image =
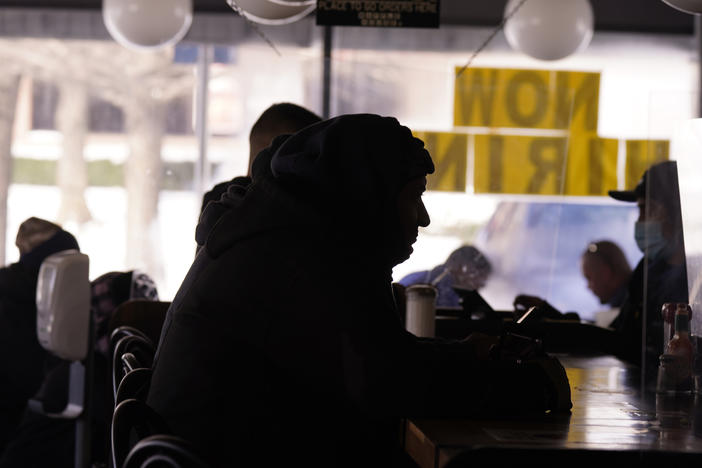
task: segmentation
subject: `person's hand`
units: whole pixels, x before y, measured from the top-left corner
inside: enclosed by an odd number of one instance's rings
[[[513,303],[514,307],[514,320],[517,320],[532,307],[543,307],[546,303],[546,301],[536,296],[526,295],[524,294],[516,296]]]
[[[537,307],[542,306],[547,302],[540,297],[522,294],[517,296],[514,300],[513,304],[516,312],[520,310],[525,311],[532,307],[537,306]]]
[[[530,320],[549,319],[561,320],[567,317],[545,300],[535,296],[525,295],[518,295],[514,301],[514,320],[516,321],[520,319],[530,308],[535,307],[535,309],[530,316]],[[571,314],[575,316],[575,319],[579,320],[579,316],[576,314]]]
[[[473,332],[461,342],[469,344],[473,347],[476,357],[481,360],[487,359],[491,357],[490,350],[499,343],[499,336],[493,336],[478,332]]]
[[[503,335],[498,346],[493,349],[492,353],[495,358],[519,360],[530,359],[545,356],[541,340],[511,333]]]

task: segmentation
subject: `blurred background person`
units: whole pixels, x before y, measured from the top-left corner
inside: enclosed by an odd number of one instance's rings
[[[645,364],[647,377],[654,377],[659,355],[663,352],[662,336],[663,322],[661,314],[661,306],[668,302],[688,302],[688,288],[677,170],[676,161],[666,161],[651,165],[633,190],[621,191],[612,190],[608,193],[614,199],[637,204],[639,215],[634,227],[634,238],[643,255],[634,269],[629,278],[619,312],[609,326],[614,332],[609,343],[597,343],[603,351],[612,353],[623,359],[640,366]],[[562,314],[542,298],[526,295],[519,295],[514,300],[515,316],[519,316],[533,306],[539,306],[539,315],[544,318],[555,319],[567,318],[567,314]],[[642,329],[646,322],[646,340],[642,342]],[[642,355],[647,361],[642,362]]]
[[[653,371],[657,368],[658,357],[663,351],[662,336],[663,322],[661,314],[662,304],[669,302],[688,302],[688,286],[677,168],[676,161],[666,161],[652,165],[646,172],[633,191],[608,191],[613,199],[637,204],[639,215],[634,228],[635,240],[643,255],[632,273],[628,288],[628,295],[621,307],[621,311],[611,325],[619,335],[620,356],[635,363],[641,363],[642,345],[645,349],[647,370]],[[646,326],[646,340],[642,343],[642,327],[645,320]]]
[[[79,250],[78,242],[72,234],[64,230],[58,225],[46,220],[30,216],[19,227],[15,241],[20,253],[19,261],[0,269],[0,451],[4,450],[8,442],[14,435],[28,401],[38,390],[50,361],[47,351],[38,343],[36,328],[36,289],[39,270],[42,263],[47,257],[55,253],[72,249]]]
[[[312,124],[323,120],[319,116],[304,107],[291,103],[278,103],[272,105],[261,114],[252,127],[249,136],[249,146],[250,152],[249,156],[248,171],[247,176],[238,176],[231,180],[219,183],[204,195],[201,209],[201,213],[210,201],[217,201],[233,182],[239,185],[248,186],[251,182],[251,172],[253,161],[260,152],[270,144],[274,137],[283,134],[292,134]]]
[[[587,282],[588,289],[599,299],[600,303],[607,307],[595,313],[595,324],[604,327],[608,327],[616,317],[627,296],[627,289],[632,270],[624,253],[616,243],[606,240],[600,240],[589,244],[581,256],[581,271]]]
[[[111,271],[91,281],[91,310],[94,326],[94,338],[93,349],[94,363],[91,432],[91,456],[92,466],[107,466],[110,450],[109,432],[114,406],[112,391],[112,358],[109,347],[110,331],[109,325],[110,319],[121,304],[134,299],[158,301],[158,291],[152,278],[141,271]],[[75,448],[76,420],[51,417],[27,408],[15,433],[0,457],[0,468],[48,467],[57,468],[71,468],[75,466]],[[31,398],[42,402],[44,408],[57,412],[63,409],[68,399],[70,372],[70,361],[52,357],[52,366],[47,371],[37,392]]]
[[[491,264],[485,255],[472,245],[464,245],[453,251],[444,262],[430,270],[420,271],[408,274],[398,282],[405,288],[415,284],[433,284],[437,289],[437,296],[436,303],[437,307],[460,307],[460,296],[454,291],[454,287],[471,290],[478,290],[484,287],[492,271]]]
[[[322,121],[321,117],[301,106],[290,103],[278,103],[272,105],[262,113],[252,127],[249,136],[249,153],[248,172],[246,176],[237,176],[230,180],[216,184],[212,189],[204,194],[200,211],[200,217],[209,203],[218,201],[230,187],[237,192],[243,192],[251,183],[251,172],[253,163],[257,155],[265,148],[269,146],[271,142],[276,136],[284,134],[292,134],[310,125]],[[202,235],[196,231],[196,253],[204,243]]]

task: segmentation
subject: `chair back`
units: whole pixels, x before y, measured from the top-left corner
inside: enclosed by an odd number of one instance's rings
[[[143,338],[148,339],[144,332],[132,326],[123,325],[113,330],[112,331],[110,337],[110,345],[112,350],[120,339],[126,336],[140,336]]]
[[[150,369],[152,364],[155,352],[155,347],[150,339],[141,334],[129,334],[121,337],[116,343],[113,350],[112,371],[112,376],[113,396],[116,402],[117,395],[117,391],[122,380],[129,372],[139,368],[145,368]]]
[[[129,399],[137,399],[142,401],[146,401],[150,385],[151,373],[152,373],[150,368],[135,368],[129,372],[124,376],[119,384],[115,398],[115,405],[117,405],[123,401]]]
[[[116,468],[136,467],[185,468],[205,468],[209,466],[199,457],[188,442],[172,434],[164,420],[146,403],[151,377],[151,368],[164,319],[170,303],[139,300],[133,300],[122,304],[114,312],[109,324],[113,372],[112,378],[115,406],[111,427],[111,447],[112,465]]]
[[[135,299],[123,303],[118,306],[113,313],[109,322],[108,329],[111,334],[117,329],[125,326],[138,330],[158,346],[161,330],[170,302]]]
[[[131,449],[138,441],[155,434],[169,434],[170,432],[166,424],[160,416],[142,400],[134,399],[126,399],[118,404],[115,408],[111,428],[111,448],[113,467],[118,468],[123,467],[124,462]]]
[[[122,468],[207,468],[209,465],[197,455],[190,445],[184,440],[175,436],[165,435],[155,435],[146,438],[138,442],[129,453]]]

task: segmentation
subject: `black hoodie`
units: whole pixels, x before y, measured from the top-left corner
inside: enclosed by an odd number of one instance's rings
[[[44,376],[48,353],[39,344],[36,333],[36,289],[38,273],[42,262],[50,255],[65,250],[78,249],[78,242],[69,232],[59,230],[50,238],[29,252],[21,256],[20,261],[0,270],[0,449],[14,433],[14,429],[28,400],[38,389]]]
[[[392,295],[386,249],[393,238],[394,204],[398,192],[409,179],[434,171],[424,145],[394,119],[370,115],[341,116],[309,127],[293,136],[277,138],[267,152],[258,156],[253,168],[253,182],[246,190],[233,188],[216,204],[209,204],[198,228],[198,239],[204,243],[171,306],[161,337],[148,400],[149,404],[162,414],[175,433],[191,441],[215,466],[391,466],[397,445],[399,417],[414,415],[464,414],[483,409],[519,385],[525,407],[545,408],[543,385],[533,374],[503,373],[504,367],[478,363],[470,345],[419,340],[402,328]],[[505,408],[514,408],[511,400],[501,402]]]

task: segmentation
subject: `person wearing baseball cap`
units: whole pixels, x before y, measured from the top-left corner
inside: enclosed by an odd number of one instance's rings
[[[647,370],[656,370],[658,357],[662,352],[662,327],[661,306],[667,302],[688,302],[687,280],[677,167],[676,161],[665,161],[651,165],[634,189],[622,191],[612,190],[608,194],[616,200],[637,204],[639,213],[634,229],[634,238],[643,255],[633,272],[628,287],[628,294],[619,314],[610,326],[617,332],[621,355],[636,363],[640,363],[642,354],[642,326],[645,316],[646,330],[645,353]]]
[[[403,328],[391,287],[393,267],[409,257],[419,229],[431,221],[422,201],[427,176],[435,170],[424,144],[394,118],[370,114],[355,114],[336,117],[310,126],[294,134],[277,137],[254,161],[250,187],[231,187],[218,202],[210,203],[201,217],[196,236],[202,246],[168,312],[154,364],[148,401],[177,435],[186,439],[214,466],[276,466],[300,464],[317,467],[398,466],[406,455],[398,444],[401,416],[428,414],[464,414],[490,408],[506,411],[570,409],[569,388],[563,366],[515,368],[506,363],[488,364],[490,338],[480,336],[449,343],[415,337]],[[513,389],[520,388],[520,399],[513,398]]]

